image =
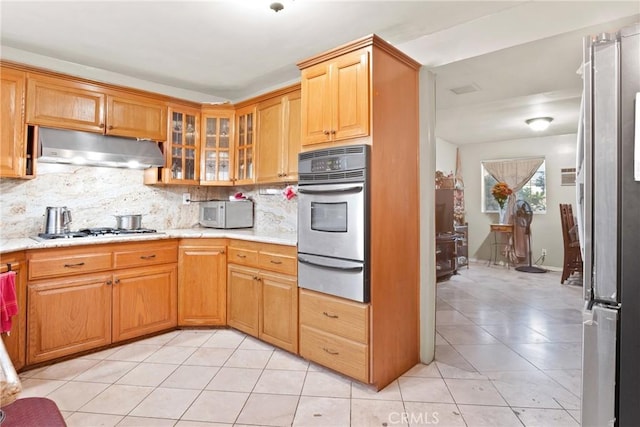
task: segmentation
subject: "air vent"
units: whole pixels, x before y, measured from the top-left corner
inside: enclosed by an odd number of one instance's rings
[[[349,172],[345,174],[345,178],[360,178],[364,179],[365,174],[364,171],[365,170],[361,170],[357,171]]]
[[[347,154],[362,154],[365,150],[365,146],[360,145],[358,146],[349,146],[345,147],[335,148],[324,150],[318,150],[299,154],[299,160],[304,160],[321,157],[333,156]]]
[[[480,88],[477,84],[473,83],[471,84],[453,88],[448,89],[454,93],[454,94],[459,95],[475,92],[480,90]]]

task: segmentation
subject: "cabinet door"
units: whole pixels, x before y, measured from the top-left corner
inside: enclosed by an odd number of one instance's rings
[[[233,176],[234,153],[233,148],[233,132],[234,116],[233,112],[212,112],[204,113],[202,121],[201,166],[200,184],[209,185],[231,185]]]
[[[257,133],[259,143],[257,149],[257,166],[256,181],[260,183],[281,181],[283,177],[284,137],[284,132],[283,100],[281,96],[277,98],[265,101],[259,104],[257,110]]]
[[[301,88],[302,92],[301,109],[302,146],[322,143],[330,141],[331,121],[331,91],[329,65],[325,63],[322,63],[303,70],[301,74]]]
[[[107,95],[107,126],[106,133],[110,135],[150,139],[156,141],[165,141],[167,136],[167,108],[162,102],[149,99],[136,97]]]
[[[168,173],[168,181],[171,183],[186,184],[199,184],[200,153],[199,122],[199,110],[194,110],[183,108],[169,108],[169,114],[170,118],[168,134],[169,138],[165,155],[167,159]]]
[[[260,279],[262,287],[262,305],[259,338],[293,353],[297,353],[298,347],[298,292],[296,277],[264,273],[261,273]]]
[[[111,343],[111,275],[105,274],[80,277],[72,280],[66,279],[28,284],[28,312],[27,323],[28,335],[27,364],[33,364],[102,346]]]
[[[340,140],[369,135],[369,70],[368,51],[364,49],[343,56],[335,60],[331,67],[332,117],[331,121],[332,125],[331,130],[333,140]]]
[[[286,96],[285,111],[285,141],[284,164],[283,169],[285,181],[298,181],[298,156],[301,150],[301,92],[297,91]]]
[[[256,141],[255,134],[255,128],[256,106],[252,105],[236,111],[237,121],[237,127],[235,154],[235,164],[234,185],[252,184],[255,180],[254,169],[254,150]]]
[[[19,255],[11,254],[5,255],[0,255],[0,262],[4,265],[11,264],[11,269],[16,272],[15,283],[16,299],[19,311],[17,315],[12,317],[12,327],[9,335],[2,333],[2,340],[13,365],[16,370],[18,370],[25,366],[26,336],[26,315],[27,311],[26,302],[26,264],[23,253]]]
[[[177,323],[177,269],[176,264],[164,265],[119,271],[114,274],[113,291],[113,341],[115,342],[175,327]]]
[[[227,323],[228,325],[253,336],[258,337],[259,333],[259,313],[260,287],[258,279],[258,270],[231,264],[228,267],[227,304]]]
[[[25,73],[5,68],[0,68],[0,115],[2,119],[2,125],[0,129],[0,177],[20,177],[26,175],[26,156],[24,128],[25,130],[24,114]]]
[[[58,79],[40,77],[34,78],[30,77],[28,81],[27,98],[27,108],[26,121],[30,124],[85,131],[103,133],[105,125],[104,115],[105,95],[96,88],[89,85],[73,83]]]
[[[226,325],[226,259],[225,246],[181,246],[179,252],[178,303],[178,325]]]

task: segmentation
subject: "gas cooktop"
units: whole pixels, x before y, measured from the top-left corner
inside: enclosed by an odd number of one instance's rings
[[[109,227],[99,227],[97,228],[91,228],[81,229],[77,231],[73,231],[61,233],[41,233],[33,239],[37,240],[66,239],[70,238],[97,237],[103,236],[106,237],[112,236],[145,234],[157,233],[157,230],[144,228],[134,229],[121,229]]]

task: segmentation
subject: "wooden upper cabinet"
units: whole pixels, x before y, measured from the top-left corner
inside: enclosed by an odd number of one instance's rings
[[[64,79],[30,74],[27,85],[27,107],[26,122],[29,124],[83,131],[87,131],[119,136],[149,139],[157,141],[165,141],[167,134],[167,108],[164,102],[153,98],[112,91],[97,85],[76,81],[69,81]]]
[[[167,132],[168,140],[165,146],[165,166],[162,170],[162,182],[167,184],[194,185],[199,184],[200,157],[200,109],[177,106],[170,106],[168,128]]]
[[[369,135],[369,54],[369,48],[362,48],[335,58],[302,69],[302,103],[301,108],[302,126],[302,146],[337,141]]]
[[[235,162],[234,185],[254,184],[255,180],[255,164],[254,153],[256,141],[255,122],[256,124],[256,105],[254,104],[236,110]]]
[[[257,165],[256,182],[261,183],[296,181],[298,173],[297,166],[300,147],[300,121],[301,91],[297,90],[288,94],[264,101],[258,104],[257,111]]]
[[[207,110],[202,111],[202,122],[200,158],[201,158],[200,173],[200,185],[231,185],[233,181],[234,147],[234,120],[235,116],[233,110],[224,109],[216,110]]]
[[[28,152],[25,131],[25,118],[24,111],[26,74],[24,72],[2,67],[0,71],[0,115],[2,122],[0,129],[0,177],[28,177],[32,175],[31,159]]]
[[[153,100],[149,98],[135,97],[127,95],[117,96],[107,95],[107,128],[106,133],[111,135],[132,137],[150,139],[156,141],[165,141],[167,137],[167,108],[163,102]]]
[[[30,77],[28,81],[27,96],[27,114],[26,120],[28,124],[47,126],[77,130],[103,133],[105,129],[105,105],[106,95],[99,91],[98,87],[85,84],[75,83],[52,78],[40,77]]]

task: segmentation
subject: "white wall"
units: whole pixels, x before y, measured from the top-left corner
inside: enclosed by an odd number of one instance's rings
[[[436,137],[436,155],[435,166],[437,171],[442,171],[447,175],[450,173],[455,173],[456,163],[456,157],[457,145],[451,143],[445,140]]]
[[[465,199],[466,219],[469,224],[469,258],[489,260],[490,250],[490,238],[489,225],[497,221],[497,213],[481,213],[481,161],[493,159],[537,156],[544,155],[546,162],[547,214],[534,214],[532,225],[532,257],[534,262],[539,256],[543,247],[548,251],[543,265],[553,267],[561,268],[563,259],[563,244],[559,208],[559,203],[571,203],[575,206],[575,186],[561,186],[560,168],[575,167],[576,134],[515,140],[489,143],[460,145],[460,150],[462,174],[465,185]]]

